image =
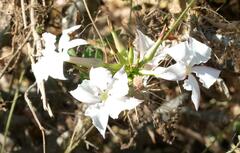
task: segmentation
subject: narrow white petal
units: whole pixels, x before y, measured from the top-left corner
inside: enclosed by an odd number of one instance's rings
[[[126,99],[125,104],[125,108],[126,110],[130,110],[134,108],[138,105],[144,101],[137,99],[133,97],[129,97],[131,98]]]
[[[48,42],[52,42],[55,43],[56,41],[56,36],[50,33],[46,32],[42,34],[42,39],[43,37],[44,41]]]
[[[58,51],[61,52],[67,52],[66,48],[68,48],[68,43],[70,40],[70,36],[67,34],[62,34],[62,35],[59,40],[58,47]]]
[[[61,57],[60,54],[54,51],[52,52],[45,52],[45,54],[41,57],[39,59],[36,63],[32,65],[32,68],[37,81],[38,82],[41,80],[47,80],[50,75],[53,78],[62,80],[66,80],[65,76],[64,75],[64,71],[63,66],[64,62]]]
[[[164,49],[164,51],[163,52],[168,54],[177,62],[181,61],[187,64],[191,61],[193,55],[190,50],[189,50],[186,42],[182,42],[169,48]]]
[[[85,115],[91,117],[93,124],[98,130],[101,134],[103,137],[104,139],[105,137],[105,133],[108,122],[108,120],[109,116],[108,111],[104,105],[104,103],[97,103],[99,104],[90,105],[85,112]]]
[[[188,79],[184,81],[183,87],[185,87],[183,88],[189,91],[193,91],[192,92],[191,98],[196,110],[198,110],[200,102],[200,89],[197,81],[194,77],[194,76],[190,74],[189,76],[188,74]]]
[[[192,69],[193,72],[196,73],[196,76],[199,77],[199,81],[203,84],[204,87],[208,88],[218,79],[220,72],[219,70],[209,67],[205,66],[194,66]]]
[[[114,74],[113,78],[119,80],[123,80],[127,81],[128,80],[127,75],[125,71],[125,69],[123,66],[120,70],[119,68],[119,71],[118,71]]]
[[[96,95],[98,94],[97,90],[94,90],[94,86],[93,88],[90,84],[90,81],[88,80],[83,80],[83,82],[79,85],[78,86],[75,90],[71,91],[70,92],[71,95],[78,100],[84,103],[92,104],[97,103],[101,102],[100,101],[99,97]]]
[[[86,40],[82,39],[74,39],[68,42],[67,50],[68,49],[69,49],[77,46],[89,44],[88,43]]]
[[[186,75],[186,66],[184,64],[180,63],[175,63],[177,64],[174,64],[166,68],[162,67],[158,67],[154,70],[154,74],[157,74],[157,77],[168,80],[176,81],[185,79]]]
[[[42,37],[45,43],[45,48],[46,50],[55,51],[56,47],[55,44],[56,40],[56,36],[50,33],[46,32],[42,34]]]
[[[45,60],[41,58],[34,64],[32,64],[32,70],[35,77],[37,83],[39,83],[45,80],[45,81],[47,80],[49,76],[46,66],[47,66],[45,61],[43,61]]]
[[[81,25],[77,25],[75,26],[74,26],[70,28],[63,30],[63,34],[71,34],[72,33],[81,27]]]
[[[154,41],[146,35],[141,32],[141,31],[137,29],[136,37],[133,43],[133,44],[135,48],[134,52],[135,50],[135,52],[139,52],[140,56],[140,60],[142,59],[144,55],[151,46],[154,45]]]
[[[112,75],[110,71],[102,67],[97,67],[99,68],[91,68],[90,73],[90,78],[91,84],[99,88],[99,89],[103,91],[107,89],[108,89],[108,88],[111,84],[113,80],[112,77]]]
[[[188,49],[192,51],[194,55],[192,60],[191,63],[192,66],[196,64],[204,63],[206,62],[210,59],[211,55],[211,48],[204,44],[191,37],[190,36],[187,42]]]
[[[122,97],[128,94],[129,89],[128,82],[128,78],[126,73],[124,69],[124,67],[122,68],[114,75],[113,80],[112,86],[109,92],[110,95],[116,97]]]
[[[112,83],[112,87],[109,92],[110,95],[116,97],[122,97],[127,95],[129,90],[128,82],[127,84],[125,81],[121,80],[115,80],[113,84]]]
[[[45,59],[45,63],[46,67],[45,66],[45,71],[48,71],[50,77],[51,76],[53,78],[62,80],[66,80],[66,77],[64,75],[64,62],[62,58],[62,55],[61,54],[56,52],[51,52],[53,53],[50,53],[43,57]]]
[[[108,109],[109,114],[111,118],[116,119],[117,119],[120,113],[125,110],[130,110],[134,108],[142,102],[142,101],[132,97],[130,98],[125,97],[119,98],[109,97],[109,99],[105,102]]]
[[[69,33],[70,34],[80,28],[80,25],[76,25],[78,26],[74,26],[68,29],[63,30],[62,35],[59,40],[59,49],[58,47],[59,52],[65,52],[71,47],[68,47],[70,39]]]

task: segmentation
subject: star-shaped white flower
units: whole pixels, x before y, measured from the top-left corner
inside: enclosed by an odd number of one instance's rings
[[[191,73],[195,73],[198,78],[199,76],[199,80],[203,85],[204,87],[209,88],[217,79],[219,77],[220,71],[216,69],[210,67],[204,66],[193,66],[197,64],[206,63],[211,57],[211,48],[210,48],[206,45],[190,37],[187,41],[181,43],[165,50],[164,52],[170,55],[176,62],[176,63],[166,68],[160,67],[159,67],[155,69],[155,73],[161,78],[168,80],[173,80],[175,81],[182,80],[186,79],[183,85],[184,89],[185,89],[192,92],[191,98],[194,104],[196,110],[198,110],[200,101],[200,89],[197,81],[193,75]]]
[[[134,108],[141,103],[141,100],[136,99],[132,97],[127,97],[128,91],[129,91],[127,75],[123,68],[118,71],[112,78],[111,72],[104,68],[100,67],[98,68],[92,68],[90,71],[90,80],[85,80],[74,90],[70,92],[73,97],[82,102],[87,104],[88,106],[85,112],[85,115],[91,117],[94,126],[96,127],[103,137],[105,137],[105,133],[108,122],[109,115],[112,119],[117,119],[121,111],[125,110],[129,110]]]
[[[70,40],[70,38],[69,34],[73,32],[79,28],[81,26],[74,26],[74,27],[64,30],[63,31],[62,35],[60,38],[58,48],[57,50],[55,43],[56,43],[56,36],[50,33],[43,33],[42,37],[45,43],[45,47],[42,51],[42,56],[38,58],[38,61],[34,64],[32,64],[32,69],[35,76],[37,82],[39,83],[42,81],[47,80],[49,76],[50,76],[56,79],[64,80],[66,79],[63,72],[64,72],[63,67],[64,61],[66,61],[70,58],[67,52],[68,50],[69,49],[80,45],[84,45],[88,43],[86,41],[82,39],[78,39]]]
[[[136,35],[135,39],[133,43],[134,47],[134,64],[138,63],[137,62],[137,60],[141,61],[147,53],[150,48],[156,43],[153,40],[146,35],[141,32],[141,31],[137,29],[136,31]],[[159,65],[158,64],[159,61],[164,59],[166,55],[162,52],[161,51],[163,48],[160,46],[157,50],[155,57],[152,60],[146,64],[145,63],[144,69],[150,70],[155,68]]]

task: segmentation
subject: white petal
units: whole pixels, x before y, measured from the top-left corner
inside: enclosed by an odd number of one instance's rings
[[[162,67],[158,67],[154,70],[154,74],[157,74],[157,77],[168,80],[176,81],[185,79],[186,75],[186,66],[184,64],[180,63],[175,63],[177,64],[174,64],[166,68]]]
[[[59,44],[61,44],[59,47],[59,51],[64,53],[67,54],[68,54],[67,51],[72,48],[77,46],[84,45],[88,44],[86,40],[80,39],[74,39],[70,41],[69,40],[67,37],[68,37],[67,35],[64,39],[64,36],[61,40],[62,42],[60,43],[59,41]],[[66,42],[63,42],[64,40]]]
[[[109,94],[115,97],[122,97],[128,94],[129,89],[128,82],[128,78],[126,73],[124,69],[124,67],[122,68],[114,75],[113,80],[114,78],[112,86],[109,92]]]
[[[109,115],[112,117],[110,118],[117,119],[119,114],[123,111],[126,110],[130,110],[134,108],[142,102],[142,101],[132,97],[130,98],[124,97],[117,99],[113,98],[115,97],[111,97],[104,103],[106,103],[106,107],[108,108]]]
[[[58,47],[58,51],[61,52],[67,52],[67,49],[65,48],[68,48],[68,43],[70,40],[70,36],[67,34],[62,34],[62,35],[59,40]]]
[[[63,34],[71,34],[72,33],[81,27],[81,25],[77,25],[75,26],[74,26],[70,28],[63,30]]]
[[[101,101],[97,95],[99,93],[95,90],[93,89],[95,88],[90,85],[90,81],[88,80],[83,80],[83,82],[79,85],[78,86],[75,90],[71,91],[70,92],[71,95],[78,100],[84,103],[92,104],[101,102]]]
[[[134,51],[139,53],[140,55],[140,60],[142,59],[144,55],[151,46],[154,45],[154,41],[150,38],[142,33],[141,31],[137,29],[136,37],[133,43],[133,44],[135,48],[135,50]]]
[[[68,29],[63,30],[62,35],[59,40],[59,52],[68,52],[66,51],[70,48],[73,48],[68,46],[69,44],[70,38],[69,34],[70,34],[80,28],[80,25],[76,25],[78,26],[74,26]],[[75,42],[72,44],[76,44]]]
[[[203,85],[204,87],[208,88],[218,79],[220,72],[219,70],[209,67],[205,66],[194,66],[192,69],[193,72],[196,73],[196,74],[199,78],[201,80],[199,80]]]
[[[56,48],[55,44],[56,40],[56,36],[50,33],[45,32],[45,33],[42,34],[42,37],[45,43],[45,49],[47,50],[54,51]]]
[[[186,64],[190,63],[191,60],[193,55],[190,50],[189,50],[186,42],[182,42],[178,44],[169,48],[166,48],[163,52],[168,54],[177,62],[181,61],[182,62],[186,63]]]
[[[45,63],[44,59],[40,58],[35,64],[32,64],[32,70],[35,77],[37,83],[39,83],[45,80],[46,82],[47,78],[48,80],[49,74],[46,67],[47,67],[46,62]]]
[[[77,46],[89,44],[88,43],[86,40],[82,39],[74,39],[68,42],[67,50],[68,49],[69,49]]]
[[[47,80],[50,75],[53,78],[62,80],[66,80],[65,75],[64,77],[64,72],[63,68],[64,62],[61,57],[60,54],[54,51],[55,52],[45,52],[44,56],[40,57],[38,61],[34,64],[32,66],[33,72],[36,78],[37,82],[38,82],[41,80]]]
[[[189,91],[193,91],[192,92],[191,98],[196,110],[198,110],[200,102],[200,91],[199,86],[197,81],[194,77],[194,76],[190,74],[189,76],[188,74],[188,79],[184,81],[183,87],[185,87],[183,88]]]
[[[113,80],[112,77],[112,75],[110,71],[102,67],[97,67],[99,68],[91,68],[90,73],[90,78],[91,84],[99,88],[99,89],[103,91],[107,89],[108,89],[108,88],[111,84]]]
[[[42,57],[46,59],[45,62],[47,63],[45,63],[46,65],[45,70],[47,70],[49,74],[49,76],[51,76],[53,78],[62,80],[66,80],[66,77],[64,75],[64,62],[62,58],[62,55],[60,53],[54,52],[50,54],[47,54],[49,55]]]
[[[191,50],[194,54],[192,61],[191,62],[192,67],[193,65],[207,62],[209,60],[211,56],[211,48],[204,44],[191,37],[190,36],[187,42],[186,41],[189,50]]]
[[[104,105],[104,103],[97,103],[99,104],[90,105],[85,112],[85,115],[91,117],[93,124],[98,130],[101,134],[103,137],[104,139],[105,137],[105,133],[108,121],[109,116],[108,111]]]

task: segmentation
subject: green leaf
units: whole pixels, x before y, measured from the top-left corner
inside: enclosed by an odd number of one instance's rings
[[[82,56],[80,57],[88,58],[92,58],[103,59],[103,51],[101,49],[93,47],[94,46],[89,46],[82,52]]]
[[[233,124],[233,130],[237,132],[239,135],[240,133],[240,121],[235,121]]]
[[[71,56],[77,56],[76,51],[73,49],[69,49],[68,51],[68,55]]]

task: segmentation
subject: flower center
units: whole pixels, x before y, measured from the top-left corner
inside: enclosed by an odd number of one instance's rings
[[[102,91],[104,92],[101,92],[100,96],[99,96],[101,101],[104,102],[107,100],[108,96],[108,92],[106,91]]]
[[[185,71],[186,75],[187,75],[191,74],[192,70],[192,67],[188,65],[187,64]]]

